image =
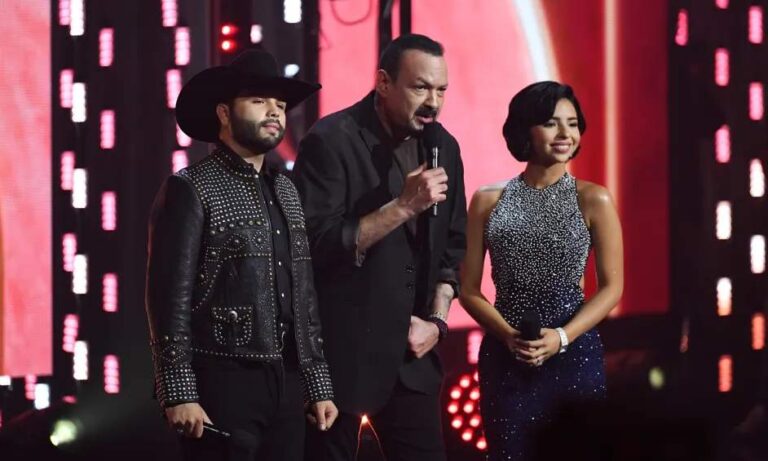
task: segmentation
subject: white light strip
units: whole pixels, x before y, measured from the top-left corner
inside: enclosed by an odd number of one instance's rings
[[[77,209],[83,209],[87,207],[87,170],[80,168],[75,168],[73,171],[72,194],[72,206]]]
[[[77,340],[75,344],[73,359],[73,376],[75,380],[84,381],[88,379],[88,345],[86,341]]]
[[[540,0],[513,0],[519,23],[523,31],[532,61],[534,73],[534,79],[538,81],[545,80],[558,80],[558,72],[552,52],[551,40],[546,20],[543,14],[543,7]]]
[[[766,245],[765,236],[761,235],[753,235],[750,240],[750,262],[751,272],[755,274],[761,274],[765,272],[766,254]]]
[[[732,215],[730,202],[726,201],[721,201],[717,203],[716,212],[716,237],[720,240],[727,240],[731,238],[732,228]]]
[[[284,0],[284,22],[291,24],[295,24],[301,22],[302,18],[302,0]]]
[[[765,194],[765,174],[761,159],[754,159],[750,161],[749,184],[750,195],[753,197],[763,197]]]
[[[113,64],[114,56],[114,29],[110,28],[105,28],[100,30],[99,35],[99,65],[102,67],[109,67]]]
[[[178,66],[184,66],[189,65],[191,53],[191,41],[189,28],[185,27],[180,27],[175,29],[175,64]]]
[[[86,91],[86,85],[81,82],[76,82],[72,84],[72,102],[71,117],[73,122],[77,123],[81,123],[86,121],[87,114],[86,113],[87,102]]]
[[[48,384],[42,383],[36,383],[34,390],[34,409],[41,410],[50,407],[50,388]]]
[[[729,316],[732,311],[732,284],[729,278],[725,277],[718,279],[716,287],[717,307],[717,312],[719,316]]]
[[[72,285],[72,292],[75,294],[87,294],[88,290],[88,259],[86,255],[80,254],[76,254],[73,262]]]
[[[85,29],[85,15],[84,0],[70,0],[70,36],[80,36],[84,35]]]

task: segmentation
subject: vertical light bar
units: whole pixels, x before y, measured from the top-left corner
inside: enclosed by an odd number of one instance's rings
[[[25,375],[25,398],[28,400],[33,401],[35,397],[35,386],[37,383],[37,377],[34,375]]]
[[[70,36],[80,36],[84,35],[85,21],[85,17],[84,0],[70,0]]]
[[[59,25],[64,26],[69,26],[71,19],[71,4],[70,0],[59,0],[58,4],[59,8],[58,7],[59,19]]]
[[[176,129],[176,134],[177,142],[180,147],[187,147],[191,145],[192,140],[187,134],[183,132],[179,126],[177,124]]]
[[[176,101],[182,86],[182,79],[180,70],[176,69],[169,69],[166,74],[166,83],[167,107],[171,109],[175,108]]]
[[[677,23],[675,37],[675,43],[680,46],[687,46],[689,30],[688,23],[688,13],[686,9],[682,9],[678,12],[677,19]]]
[[[60,105],[62,108],[71,109],[73,104],[73,93],[74,73],[73,69],[63,69],[60,71],[59,82],[59,93]]]
[[[102,28],[99,33],[99,65],[102,67],[109,67],[113,64],[114,54],[114,29],[110,28]]]
[[[50,407],[50,388],[48,384],[43,383],[39,383],[35,385],[34,392],[34,408],[37,410],[41,410]]]
[[[480,345],[482,344],[483,334],[481,330],[473,330],[468,333],[467,338],[467,363],[473,365],[478,363]]]
[[[71,191],[73,187],[73,177],[75,165],[75,155],[73,151],[66,151],[61,153],[60,162],[60,186],[63,191]]]
[[[752,318],[751,324],[752,342],[752,346],[753,350],[760,350],[764,349],[765,345],[765,317],[763,313],[755,313]]]
[[[731,355],[723,355],[719,358],[718,365],[718,388],[719,392],[724,393],[730,392],[732,390],[733,382],[733,361]]]
[[[726,201],[719,201],[716,207],[716,237],[720,240],[726,240],[730,239],[732,232],[732,215],[730,202]]]
[[[764,91],[763,84],[759,82],[751,82],[749,86],[749,116],[751,120],[758,121],[762,119],[764,115]]]
[[[255,24],[251,26],[250,33],[250,37],[251,43],[256,44],[262,43],[263,35],[263,30],[261,25]]]
[[[119,361],[117,355],[108,355],[104,357],[103,367],[104,371],[104,392],[110,394],[117,394],[120,390],[120,382]]]
[[[753,197],[763,197],[765,194],[765,174],[762,162],[760,159],[752,159],[750,163],[749,178],[749,185],[750,195]]]
[[[72,290],[74,294],[86,294],[88,290],[88,261],[87,256],[78,253],[74,258],[72,281]]]
[[[764,31],[763,6],[750,6],[748,12],[748,39],[751,44],[762,44],[764,39]]]
[[[753,235],[750,240],[750,262],[751,272],[755,274],[761,274],[765,272],[766,254],[766,247],[765,236],[761,235]]]
[[[162,21],[163,27],[176,27],[178,20],[178,5],[177,0],[161,0]]]
[[[715,83],[719,86],[723,87],[728,85],[729,81],[729,75],[730,71],[729,64],[729,51],[724,48],[717,48],[715,52]]]
[[[86,121],[87,114],[86,110],[87,106],[86,95],[86,87],[84,83],[80,82],[76,82],[72,84],[72,90],[71,117],[73,122],[77,123],[81,123]]]
[[[101,149],[108,150],[113,149],[115,145],[115,112],[112,110],[102,110],[100,116],[100,145]]]
[[[715,132],[715,145],[716,161],[719,163],[727,163],[730,161],[731,153],[731,144],[730,129],[728,125],[723,125]]]
[[[73,379],[80,381],[84,381],[88,379],[88,343],[79,339],[75,344],[73,359]]]
[[[732,314],[732,284],[730,279],[726,277],[722,278],[718,279],[716,287],[717,309],[718,316],[724,317]]]
[[[188,158],[186,150],[175,150],[172,155],[172,172],[175,173],[184,168],[188,167]]]
[[[619,183],[619,174],[620,168],[618,150],[618,122],[620,118],[619,109],[618,48],[619,38],[618,29],[620,21],[618,13],[618,0],[604,0],[605,72],[605,157],[606,185],[613,196],[617,209],[621,214],[621,197]],[[621,310],[620,304],[614,311],[616,316]]]
[[[284,0],[284,22],[291,24],[295,24],[301,22],[302,18],[302,0]]]
[[[174,48],[175,52],[175,64],[178,66],[184,66],[189,65],[191,53],[191,41],[189,28],[185,27],[177,27],[174,34],[175,40],[175,44]]]
[[[74,353],[75,344],[79,333],[79,317],[75,314],[67,314],[64,319],[62,347],[63,352]]]
[[[73,170],[72,197],[72,207],[79,209],[84,209],[87,205],[87,173],[85,169],[80,168],[76,168]]]
[[[62,251],[63,267],[64,271],[68,272],[72,272],[74,268],[74,257],[77,252],[77,239],[75,233],[65,233],[62,237]]]
[[[102,307],[105,312],[113,313],[118,311],[118,278],[116,273],[108,273],[103,275],[102,284]]]
[[[112,191],[106,191],[102,193],[101,202],[101,217],[102,229],[106,231],[116,231],[117,215],[116,193]]]
[[[716,6],[720,9],[727,9],[729,5],[729,0],[715,0],[715,2]]]

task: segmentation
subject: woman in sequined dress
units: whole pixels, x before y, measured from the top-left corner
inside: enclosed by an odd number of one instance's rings
[[[539,82],[525,88],[512,99],[503,132],[509,150],[516,159],[528,163],[522,174],[504,183],[481,188],[474,195],[470,206],[467,230],[468,245],[462,278],[461,303],[467,311],[487,332],[480,349],[479,368],[481,388],[481,409],[490,460],[536,460],[537,432],[546,426],[561,405],[603,399],[606,393],[602,344],[595,327],[617,303],[623,290],[623,252],[620,222],[609,192],[602,186],[574,178],[566,170],[567,163],[578,153],[586,122],[571,87],[554,82]],[[525,341],[520,336],[520,321],[527,309],[535,311],[541,320],[540,340]],[[597,293],[585,300],[583,293],[583,273],[590,249],[594,250],[598,283]],[[496,289],[496,302],[492,305],[480,290],[486,250],[490,253],[492,278]]]

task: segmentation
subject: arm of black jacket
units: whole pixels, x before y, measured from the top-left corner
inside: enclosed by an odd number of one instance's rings
[[[466,230],[467,212],[464,182],[464,174],[463,165],[458,144],[452,139],[456,153],[453,178],[449,178],[450,186],[453,190],[453,202],[450,211],[450,221],[447,231],[448,233],[445,250],[440,259],[437,281],[448,283],[454,288],[454,298],[459,295],[459,268],[466,252]]]
[[[301,142],[294,170],[294,180],[299,191],[304,209],[312,257],[316,267],[331,267],[338,264],[354,264],[358,266],[362,265],[362,256],[357,251],[357,240],[360,216],[349,216],[346,207],[346,196],[347,180],[344,169],[337,154],[326,148],[324,141],[316,134],[310,133]]]
[[[167,179],[157,194],[150,216],[145,306],[149,323],[155,374],[155,386],[156,396],[162,406],[167,407],[198,400],[195,378],[191,365],[191,311],[192,293],[198,266],[198,256],[203,229],[204,217],[201,203],[190,182],[178,174]]]

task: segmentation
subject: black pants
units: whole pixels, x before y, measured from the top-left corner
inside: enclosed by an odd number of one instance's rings
[[[226,361],[213,359],[197,360],[193,362],[201,405],[215,426],[231,434],[228,438],[219,436],[206,429],[202,439],[182,438],[182,449],[186,460],[194,461],[211,460],[231,461],[248,460],[301,461],[303,457],[303,441],[305,430],[305,421],[302,390],[295,350],[286,352],[283,365],[254,362]]]
[[[386,405],[374,415],[368,415],[371,425],[377,434],[386,461],[445,461],[446,457],[441,425],[439,395],[429,395],[413,391],[399,383]],[[321,432],[311,426],[307,427],[306,461],[355,461],[357,453],[361,416],[342,412],[334,424],[328,432]]]

